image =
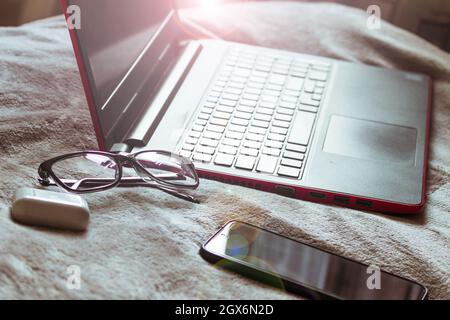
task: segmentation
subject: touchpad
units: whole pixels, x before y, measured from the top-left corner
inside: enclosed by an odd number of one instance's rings
[[[417,129],[413,128],[365,120],[357,119],[341,116],[332,116],[327,133],[323,150],[326,152],[360,159],[401,163],[413,166],[415,165],[417,133]]]

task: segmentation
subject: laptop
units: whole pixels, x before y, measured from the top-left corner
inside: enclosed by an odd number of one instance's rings
[[[235,184],[305,200],[395,214],[420,212],[425,203],[425,185],[432,88],[432,81],[427,75],[386,69],[315,56],[212,39],[190,39],[170,1],[152,0],[62,0],[80,72],[100,149],[113,152],[134,152],[144,149],[162,149],[177,153],[193,161],[200,177]],[[72,12],[80,12],[77,29]]]

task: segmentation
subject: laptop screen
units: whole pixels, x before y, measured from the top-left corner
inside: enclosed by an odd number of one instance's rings
[[[112,126],[117,115],[126,107],[112,102],[112,97],[118,93],[124,85],[139,85],[134,83],[127,83],[127,79],[150,45],[156,34],[171,12],[171,0],[69,0],[66,4],[78,6],[80,10],[81,28],[75,30],[80,51],[82,55],[83,65],[89,76],[89,84],[94,100],[95,106],[104,136]]]

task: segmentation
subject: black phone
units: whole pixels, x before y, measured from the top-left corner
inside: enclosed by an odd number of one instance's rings
[[[208,240],[202,247],[200,251],[201,256],[208,261],[226,269],[233,271],[263,282],[312,299],[391,300],[421,300],[426,299],[428,290],[421,284],[392,274],[381,270],[377,267],[363,264],[314,247],[309,245],[246,223],[235,221],[230,221]]]

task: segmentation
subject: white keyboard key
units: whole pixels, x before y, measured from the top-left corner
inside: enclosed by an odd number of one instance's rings
[[[232,124],[246,127],[249,125],[249,121],[244,119],[234,118],[233,118],[231,122]]]
[[[272,122],[272,124],[274,127],[278,127],[288,129],[290,127],[290,123],[285,121],[276,120]]]
[[[231,107],[235,107],[237,105],[237,101],[222,99],[224,100],[220,100],[219,105],[221,105]]]
[[[279,170],[278,168],[278,175],[294,178],[298,178],[300,175],[300,170],[296,168],[287,167],[283,166],[280,166]]]
[[[320,94],[321,96],[324,92],[324,89],[319,87],[316,87],[314,91],[315,94]]]
[[[209,120],[210,116],[210,114],[202,112],[202,113],[199,114],[198,118],[201,119],[205,120]]]
[[[276,127],[272,127],[270,130],[271,133],[279,134],[280,135],[285,135],[283,136],[287,135],[288,131],[288,129]]]
[[[255,88],[247,88],[245,92],[245,93],[249,94],[260,95],[262,91],[261,89]]]
[[[266,88],[270,90],[281,92],[283,90],[283,86],[281,85],[271,84],[267,84]]]
[[[241,112],[239,111],[234,114],[234,117],[242,119],[249,120],[252,118],[252,114],[251,113]]]
[[[249,79],[250,82],[264,84],[266,82],[266,78],[255,76],[251,76]]]
[[[295,120],[292,124],[292,128],[288,142],[294,144],[302,145],[306,146],[309,142],[313,128],[315,120],[315,114],[301,111],[297,113]]]
[[[300,91],[293,90],[289,90],[288,89],[284,90],[283,94],[288,96],[292,96],[298,98],[300,95]]]
[[[218,133],[210,131],[205,131],[205,134],[204,132],[203,137],[216,140],[220,140],[222,136],[220,133]]]
[[[269,156],[265,155],[262,155],[259,160],[258,165],[256,170],[259,172],[267,173],[271,174],[274,173],[276,167],[278,162],[278,158],[276,157]]]
[[[247,133],[247,140],[259,142],[262,142],[264,140],[264,136],[262,135],[257,134],[253,133],[249,133],[248,135]]]
[[[309,79],[305,81],[303,90],[308,93],[313,93],[315,88],[315,82],[311,80],[309,80]]]
[[[246,127],[235,125],[231,125],[228,127],[228,131],[230,132],[234,132],[243,133],[246,131]]]
[[[245,148],[241,148],[240,151],[241,154],[250,156],[257,157],[259,153],[259,150],[255,149]]]
[[[262,153],[267,155],[276,156],[274,157],[279,157],[280,153],[280,150],[279,149],[275,149],[266,147],[264,149],[263,147]]]
[[[292,116],[280,114],[277,114],[275,117],[276,120],[284,121],[289,122],[293,121],[292,120]]]
[[[254,166],[255,166],[256,158],[254,157],[242,155],[240,155],[237,159],[235,166],[236,168],[248,170],[253,170]]]
[[[270,115],[260,113],[256,113],[254,117],[255,120],[257,120],[269,122],[273,119],[272,118]]]
[[[228,123],[228,120],[216,118],[212,118],[210,121],[211,124],[219,126],[226,127]]]
[[[197,153],[195,153],[193,157],[193,160],[196,161],[207,163],[211,162],[212,158],[212,156],[207,154]]]
[[[207,146],[215,148],[218,146],[218,140],[215,140],[206,138],[202,138],[199,143],[199,144],[203,146]],[[188,150],[191,151],[193,150]]]
[[[296,103],[289,102],[285,101],[283,101],[279,103],[280,107],[290,109],[296,109]]]
[[[252,122],[252,126],[257,127],[263,128],[266,129],[269,127],[270,123],[271,122],[265,121],[255,120]]]
[[[261,97],[261,101],[275,103],[278,101],[278,97],[270,95],[262,95]]]
[[[282,149],[283,145],[284,144],[278,141],[268,140],[267,140],[265,144],[268,147],[278,149]]]
[[[282,142],[284,142],[286,138],[284,135],[270,133],[267,138],[270,140]]]
[[[328,73],[326,72],[318,71],[314,70],[310,72],[309,77],[310,79],[315,80],[322,81],[326,81],[328,77]]]
[[[239,147],[241,143],[241,141],[239,140],[232,139],[228,138],[224,138],[222,142],[222,144],[231,146],[235,147]]]
[[[281,92],[276,90],[273,90],[267,89],[264,91],[264,95],[272,96],[275,97],[279,97],[281,94]],[[265,99],[262,100],[266,101]]]
[[[248,93],[244,94],[243,94],[242,98],[248,100],[254,101],[258,101],[259,99],[259,95],[251,94],[246,94]]]
[[[263,128],[250,126],[248,130],[248,132],[253,133],[260,135],[265,135],[267,131],[267,130]]]
[[[185,141],[185,143],[195,145],[198,143],[198,138],[192,137],[187,137]]]
[[[223,133],[225,130],[226,129],[222,126],[220,126],[209,124],[206,128],[207,131],[210,131],[218,133]]]
[[[216,109],[218,111],[226,113],[233,113],[234,109],[233,107],[229,107],[220,105],[218,105]]]
[[[219,149],[219,152],[232,155],[236,155],[237,151],[237,148],[230,146],[226,145],[222,145]]]
[[[251,72],[250,70],[245,68],[246,69],[242,68],[238,68],[234,70],[233,74],[237,76],[243,77],[247,77],[250,76]]]
[[[192,152],[194,150],[195,146],[190,144],[185,144],[182,149],[186,151]]]
[[[224,93],[223,95],[222,93],[222,99],[228,100],[235,101],[239,100],[239,95],[235,94]]]
[[[192,129],[194,131],[199,132],[203,132],[204,128],[204,126],[198,125],[194,125]]]
[[[229,88],[225,89],[225,92],[231,94],[240,95],[242,93],[242,89],[236,88],[227,87]]]
[[[239,132],[231,131],[226,131],[228,132],[224,135],[228,138],[238,140],[242,140],[243,138],[243,133]]]
[[[299,107],[299,110],[308,112],[313,113],[318,113],[319,108],[317,107],[315,107],[307,105],[302,105],[302,103]]]
[[[179,154],[183,157],[188,158],[186,159],[190,159],[190,158],[192,154],[191,152],[185,150],[181,150]]]
[[[201,134],[200,132],[195,131],[191,131],[189,134],[190,137],[197,138],[197,139],[200,138]]]
[[[261,143],[259,142],[252,141],[246,140],[245,142],[244,140],[243,146],[247,148],[255,149],[259,150],[261,147]]]
[[[231,88],[239,89],[241,90],[245,88],[245,83],[236,82],[230,81],[228,85],[230,89]]]
[[[259,107],[259,108],[256,109],[256,113],[266,114],[267,115],[272,116],[274,111],[272,110],[274,109],[271,109]]]
[[[300,100],[300,103],[306,105],[314,106],[315,107],[319,107],[321,102],[313,99],[311,94],[306,93],[302,93]]]
[[[248,135],[247,133],[246,139],[251,141],[262,142],[264,140],[264,136],[262,135],[255,134],[253,133],[249,133]]]
[[[286,150],[291,151],[303,153],[306,153],[307,149],[305,146],[296,145],[292,144],[287,144],[286,149]]]
[[[228,84],[227,83],[226,81],[222,81],[218,80],[216,81],[215,81],[214,85],[217,86],[224,87]]]
[[[286,80],[286,76],[282,75],[273,74],[269,77],[268,82],[268,83],[273,84],[282,85],[284,84]]]
[[[263,102],[260,102],[259,106],[262,107],[270,109],[275,109],[276,107],[276,103],[265,101],[261,101]]]
[[[281,162],[281,165],[291,167],[300,169],[302,166],[303,162],[301,161],[291,159],[287,159],[283,158]]]
[[[215,148],[208,147],[204,146],[197,146],[196,151],[198,153],[200,153],[212,155],[215,153]]]
[[[195,123],[197,125],[199,125],[203,127],[209,122],[206,120],[202,119],[198,118],[200,119],[197,119]]]
[[[202,113],[211,114],[213,112],[214,108],[214,106],[212,107],[203,107],[202,112]]]
[[[294,160],[303,161],[305,156],[303,153],[299,153],[290,151],[287,151],[283,153],[283,158],[293,159]]]
[[[295,104],[297,102],[298,98],[294,96],[285,95],[281,97],[281,100],[285,102],[293,103]]]
[[[237,107],[237,109],[239,112],[243,112],[251,114],[255,111],[254,107],[244,106],[241,105]]]
[[[247,85],[247,87],[253,88],[257,88],[260,89],[264,88],[264,83],[254,82],[248,82]]]
[[[234,157],[235,158],[233,155],[230,155],[218,153],[214,161],[215,164],[224,166],[231,167],[234,161]]]
[[[228,120],[230,119],[231,115],[232,114],[228,113],[218,111],[214,113],[213,116],[215,118],[223,119]]]
[[[286,87],[286,89],[294,90],[299,91],[302,89],[304,81],[303,79],[294,77],[290,77],[287,82]]]
[[[294,114],[294,110],[290,109],[282,108],[281,107],[276,111],[280,114],[283,114],[293,116]]]

